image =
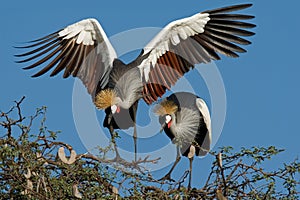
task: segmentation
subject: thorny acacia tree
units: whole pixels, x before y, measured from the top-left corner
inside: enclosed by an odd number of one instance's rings
[[[232,147],[221,147],[218,152],[212,152],[208,155],[215,158],[210,171],[206,178],[206,183],[202,186],[188,190],[183,185],[188,172],[184,172],[181,178],[175,182],[165,181],[159,181],[153,178],[151,174],[140,166],[145,162],[159,162],[159,160],[140,159],[136,162],[130,162],[124,161],[115,163],[110,160],[105,159],[106,152],[113,147],[99,148],[99,156],[88,154],[77,154],[73,147],[63,142],[56,141],[57,132],[49,130],[45,124],[46,116],[46,107],[38,108],[32,116],[24,117],[22,111],[21,106],[23,99],[16,101],[14,106],[7,111],[0,111],[0,197],[7,199],[126,199],[256,199],[299,199],[299,180],[300,164],[297,159],[273,171],[266,171],[263,167],[263,162],[282,151],[272,147],[253,147],[249,149],[245,148],[234,154]],[[140,173],[133,173],[139,170]],[[37,120],[40,124],[36,125]]]

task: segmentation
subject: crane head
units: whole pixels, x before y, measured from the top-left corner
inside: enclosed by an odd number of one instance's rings
[[[170,129],[172,122],[172,116],[168,114],[164,116],[164,122],[163,120],[162,125],[160,131],[161,132],[162,132],[166,126]]]
[[[160,130],[160,133],[166,126],[169,128],[171,127],[172,121],[172,115],[173,117],[178,110],[178,106],[172,101],[164,100],[154,107],[154,112],[155,114],[160,116],[162,126]]]
[[[102,90],[97,94],[95,98],[94,103],[98,109],[105,109],[109,107],[111,108],[112,114],[118,113],[120,112],[120,108],[119,103],[122,101],[120,97],[117,96],[117,92],[115,90],[111,89],[106,89]]]
[[[112,114],[119,113],[120,111],[120,106],[115,104],[111,106],[111,110]]]
[[[171,115],[166,115],[165,118],[165,125],[166,123],[169,129],[172,123],[172,119]]]

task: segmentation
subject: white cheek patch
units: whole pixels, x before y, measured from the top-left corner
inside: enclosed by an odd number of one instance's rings
[[[112,105],[111,108],[112,114],[115,114],[117,110],[117,106],[116,105]]]
[[[164,121],[168,124],[171,120],[172,119],[170,115],[168,115],[164,118],[167,119]]]

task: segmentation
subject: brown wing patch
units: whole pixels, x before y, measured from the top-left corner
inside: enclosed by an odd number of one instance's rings
[[[166,89],[170,89],[177,81],[181,77],[183,76],[185,72],[189,71],[189,70],[192,65],[181,57],[170,51],[168,51],[158,59],[156,64],[154,68],[152,68],[149,74],[149,81],[144,85],[143,92],[144,99],[147,104],[151,104],[164,94],[166,91]]]

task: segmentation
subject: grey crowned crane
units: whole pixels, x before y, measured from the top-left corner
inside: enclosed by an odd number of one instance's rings
[[[154,111],[159,117],[159,121],[162,126],[161,132],[163,130],[172,141],[173,143],[177,145],[177,158],[169,172],[161,179],[167,179],[171,180],[171,174],[175,167],[181,159],[180,153],[184,156],[189,158],[190,162],[189,175],[189,179],[188,188],[192,187],[191,186],[191,182],[192,164],[194,156],[204,156],[208,153],[210,149],[211,139],[211,120],[209,110],[206,104],[202,99],[195,95],[191,93],[183,92],[175,93],[164,99],[155,107]]]
[[[255,18],[251,15],[239,14],[234,14],[230,12],[246,9],[253,4],[242,4],[201,12],[189,17],[171,22],[156,35],[142,50],[136,59],[127,64],[118,59],[115,51],[98,21],[94,19],[85,19],[42,38],[35,40],[30,44],[19,48],[33,49],[27,52],[15,56],[25,58],[18,63],[33,62],[23,69],[30,69],[42,66],[44,67],[31,77],[39,77],[52,69],[50,76],[54,76],[63,71],[63,79],[71,76],[79,78],[86,87],[96,107],[105,110],[106,114],[104,126],[109,128],[111,132],[115,129],[125,129],[134,126],[134,139],[136,152],[136,113],[139,99],[143,99],[148,104],[154,102],[176,83],[176,81],[197,64],[221,59],[217,53],[232,57],[238,57],[238,53],[247,52],[240,45],[248,45],[252,43],[242,37],[255,35],[247,29],[255,27],[255,25],[243,21]]]

